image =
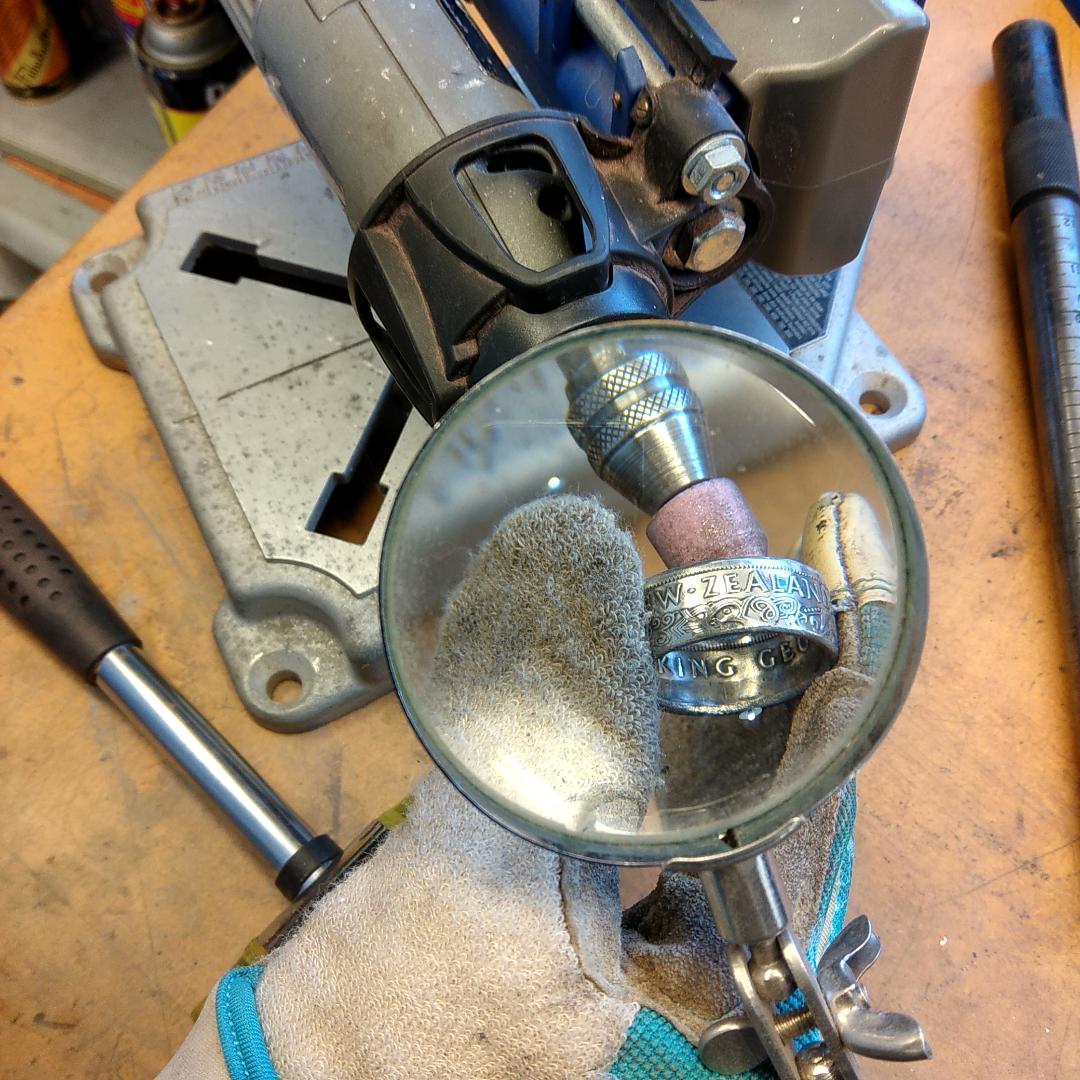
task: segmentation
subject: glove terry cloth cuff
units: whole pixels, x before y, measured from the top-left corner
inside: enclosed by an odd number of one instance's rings
[[[255,989],[263,972],[262,964],[232,969],[220,980],[215,992],[213,1013],[222,1057],[229,1080],[280,1080],[271,1060],[256,1008]],[[687,1080],[711,1080],[716,1076],[700,1065],[695,1046],[662,1016],[648,1008],[641,1008],[608,1074],[616,1080],[654,1080],[677,1077]],[[807,954],[814,962],[843,927],[850,888],[854,843],[853,831],[856,805],[855,785],[853,780],[842,789],[834,839],[829,853],[828,868],[815,922],[807,943]],[[765,1065],[732,1080],[768,1080],[775,1074]],[[782,1012],[801,1004],[800,995],[795,995],[780,1007]],[[212,1010],[204,1010],[202,1023],[208,1020]],[[813,1032],[801,1041],[813,1041]]]

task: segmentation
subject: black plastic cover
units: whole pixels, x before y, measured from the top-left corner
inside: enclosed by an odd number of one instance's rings
[[[669,315],[675,303],[671,280],[655,250],[639,240],[605,187],[573,116],[537,111],[488,121],[448,138],[412,164],[391,186],[375,211],[356,233],[349,264],[349,289],[361,320],[399,384],[418,410],[432,423],[474,382],[526,349],[574,328],[612,319]]]

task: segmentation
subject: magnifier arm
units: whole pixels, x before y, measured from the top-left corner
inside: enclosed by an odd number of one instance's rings
[[[703,1064],[722,1075],[736,1075],[768,1058],[781,1080],[858,1080],[859,1072],[852,1055],[857,1053],[883,1060],[912,1061],[931,1057],[931,1049],[919,1024],[907,1015],[874,1011],[860,977],[880,954],[880,942],[864,915],[854,919],[826,950],[815,973],[789,928],[789,901],[770,852],[731,862],[721,862],[697,871],[720,933],[728,943],[728,960],[748,1017],[727,1017],[713,1023],[703,1034],[698,1047]],[[805,1006],[781,1013],[774,1007],[797,990],[802,991]],[[815,1029],[822,1039],[795,1052],[792,1043]]]
[[[773,854],[766,852],[753,857],[717,865],[698,874],[721,936],[730,943],[749,946],[773,942],[787,926],[790,918],[790,902],[776,868]]]

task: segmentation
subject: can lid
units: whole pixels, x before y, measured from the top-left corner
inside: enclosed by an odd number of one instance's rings
[[[136,34],[136,47],[141,60],[149,65],[174,70],[192,70],[207,66],[224,57],[239,45],[239,40],[231,24],[221,8],[204,0],[152,0],[146,7],[146,16]]]

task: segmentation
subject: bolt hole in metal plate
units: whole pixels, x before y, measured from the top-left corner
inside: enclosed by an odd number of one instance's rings
[[[72,284],[73,301],[85,331],[96,353],[107,365],[122,370],[126,369],[126,362],[116,342],[103,305],[103,293],[112,284],[129,273],[133,266],[137,264],[145,249],[145,241],[141,236],[91,257],[76,271]]]
[[[305,681],[302,675],[293,670],[284,667],[273,672],[266,678],[263,692],[275,705],[288,707],[298,700],[305,692]],[[314,680],[314,672],[305,658],[296,653],[290,654],[277,654],[267,657],[261,657],[252,667],[252,677],[255,681],[263,669],[275,666],[279,663],[290,663],[295,667],[307,668],[308,684]]]
[[[91,290],[95,293],[101,293],[106,286],[117,279],[118,273],[112,270],[101,270],[95,274],[90,280],[89,285]]]
[[[847,389],[848,399],[856,399],[861,409],[872,418],[870,423],[886,421],[890,418],[902,415],[908,404],[908,391],[903,381],[888,372],[871,372],[860,373]]]
[[[376,591],[382,537],[400,483],[429,431],[409,410],[348,303],[344,273],[352,236],[347,221],[304,144],[297,143],[146,196],[137,205],[145,236],[88,258],[72,280],[73,299],[93,346],[107,364],[132,371],[224,580],[227,594],[215,617],[214,632],[237,691],[257,721],[280,731],[302,731],[346,713],[390,689],[379,624]],[[860,260],[834,274],[787,279],[751,265],[692,304],[688,318],[732,328],[784,350],[855,401],[869,389],[880,386],[892,405],[867,420],[891,447],[911,441],[923,420],[923,399],[918,387],[851,308]],[[288,701],[276,700],[267,685],[282,670],[296,674],[303,688]],[[467,511],[467,485],[446,493],[448,514]],[[486,467],[480,449],[460,462],[462,470]],[[525,457],[535,449],[527,443],[514,449]]]

